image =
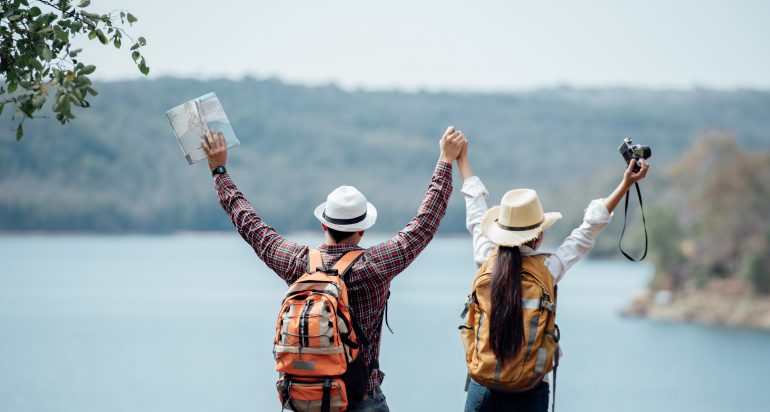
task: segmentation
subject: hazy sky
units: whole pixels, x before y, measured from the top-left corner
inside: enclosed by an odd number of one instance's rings
[[[516,90],[567,84],[579,87],[606,86],[750,88],[770,88],[770,1],[596,1],[494,1],[474,0],[304,1],[124,0],[92,0],[93,11],[129,10],[140,19],[131,31],[148,39],[145,51],[152,76],[171,75],[199,78],[257,76],[274,76],[292,82],[315,84],[334,82],[346,87],[418,89],[487,90]],[[93,43],[83,55],[99,67],[94,75],[101,79],[132,78],[141,76],[132,64],[127,49],[118,51]]]

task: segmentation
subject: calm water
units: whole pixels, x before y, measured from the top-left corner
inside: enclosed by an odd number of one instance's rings
[[[271,349],[275,315],[285,286],[235,234],[229,235],[156,237],[0,236],[0,411],[160,411],[278,411]],[[559,321],[565,354],[559,373],[557,407],[562,411],[770,411],[770,334],[765,333],[621,319],[615,311],[645,283],[651,268],[627,263],[585,261],[576,266],[561,284]],[[396,334],[384,333],[381,364],[387,375],[383,387],[393,411],[461,411],[464,400],[465,365],[458,335],[459,313],[473,274],[468,238],[437,239],[392,285],[390,320]],[[321,238],[303,239],[315,245]]]

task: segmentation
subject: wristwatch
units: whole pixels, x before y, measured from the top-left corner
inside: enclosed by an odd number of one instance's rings
[[[224,174],[228,172],[224,166],[216,166],[212,171],[212,176],[217,176],[215,175]]]

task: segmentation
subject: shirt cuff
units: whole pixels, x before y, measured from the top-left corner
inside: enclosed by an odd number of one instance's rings
[[[214,179],[215,183],[215,186],[218,191],[223,189],[234,185],[228,173],[223,173],[225,174],[220,174],[216,175]]]
[[[611,220],[612,214],[608,211],[604,201],[604,199],[596,199],[591,201],[591,202],[585,211],[584,221],[589,224],[606,224]]]
[[[481,180],[476,176],[472,176],[464,181],[462,187],[461,192],[467,196],[474,198],[482,197],[487,198],[488,196],[488,192],[485,186]]]
[[[442,161],[438,161],[434,174],[439,175],[437,176],[448,177],[451,181],[452,171],[452,165],[453,164]]]

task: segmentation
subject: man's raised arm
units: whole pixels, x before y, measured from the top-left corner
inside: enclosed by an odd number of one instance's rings
[[[391,239],[371,248],[367,251],[370,261],[376,265],[377,271],[385,280],[390,280],[405,269],[419,254],[433,238],[446,211],[447,204],[452,190],[452,163],[459,155],[466,142],[464,134],[450,126],[439,141],[440,153],[439,160],[424,198],[418,209],[418,213],[408,225]]]
[[[227,149],[225,140],[221,131],[214,135],[213,129],[202,142],[204,150],[207,155],[209,166],[214,176],[218,199],[222,207],[227,213],[243,239],[251,246],[262,261],[288,283],[293,282],[296,274],[302,272],[296,265],[299,257],[303,255],[307,247],[285,239],[271,227],[264,223],[237,188],[224,168],[227,158]]]

